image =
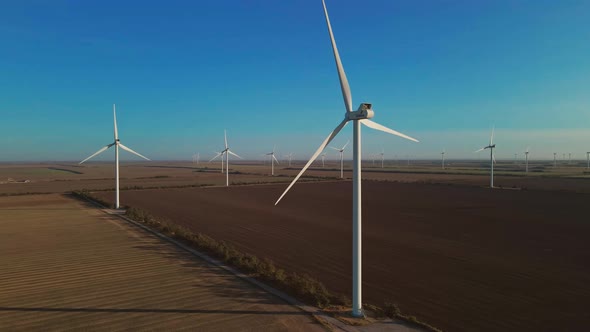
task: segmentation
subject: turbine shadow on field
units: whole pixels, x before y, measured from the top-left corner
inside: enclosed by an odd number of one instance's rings
[[[227,314],[231,315],[242,314],[277,315],[308,315],[305,312],[296,310],[294,311],[270,311],[248,310],[223,310],[217,309],[213,310],[201,309],[161,309],[139,308],[60,308],[38,307],[0,307],[0,311],[41,312],[72,312],[111,313],[169,313],[176,314],[180,313],[191,314]]]

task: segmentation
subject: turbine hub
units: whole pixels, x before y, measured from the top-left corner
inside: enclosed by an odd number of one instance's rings
[[[352,112],[346,113],[346,119],[349,120],[354,120],[369,119],[373,117],[374,116],[374,112],[372,109],[372,104],[366,103],[361,103],[359,107],[356,111]]]

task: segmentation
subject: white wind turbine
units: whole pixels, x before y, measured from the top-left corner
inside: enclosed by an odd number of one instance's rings
[[[136,152],[122,144],[118,136],[118,133],[116,117],[116,108],[114,103],[113,105],[114,127],[114,142],[105,146],[90,156],[79,163],[81,164],[101,153],[113,146],[115,146],[115,189],[116,193],[115,202],[115,207],[117,210],[120,206],[119,183],[119,147],[122,149],[134,154],[140,157],[149,161],[150,159]]]
[[[326,153],[322,153],[321,156],[322,163],[322,167],[325,167],[325,159]]]
[[[353,279],[353,294],[352,312],[353,316],[358,317],[363,316],[361,287],[362,283],[361,264],[361,221],[362,217],[361,208],[361,123],[371,128],[402,137],[417,142],[415,139],[376,123],[370,120],[374,115],[371,104],[365,103],[361,103],[357,110],[353,112],[352,105],[352,100],[350,88],[342,65],[333,34],[324,0],[322,0],[327,25],[338,73],[346,111],[344,118],[322,143],[304,167],[287,188],[284,193],[280,196],[275,205],[279,203],[284,196],[324,149],[349,121],[353,121],[353,225],[353,239],[352,243],[353,251],[352,255]]]
[[[442,168],[444,171],[445,167],[445,150],[444,147],[441,153],[442,161]]]
[[[275,152],[276,146],[275,144],[272,151],[266,154],[268,156],[270,156],[271,170],[271,175],[274,176],[274,162],[276,161],[277,164],[279,164],[279,162],[275,156]]]
[[[343,178],[343,153],[345,149],[349,143],[349,141],[347,141],[347,142],[342,148],[338,149],[339,148],[329,147],[339,152],[340,156],[341,175],[340,178]]]
[[[482,148],[474,152],[479,152],[484,150],[486,149],[490,149],[490,187],[492,188],[494,187],[493,180],[493,166],[496,161],[495,162],[495,157],[493,151],[493,149],[496,147],[494,143],[493,145],[494,130],[494,126],[492,129],[489,145]]]
[[[384,168],[384,151],[383,148],[381,154],[380,152],[381,160],[381,168]]]
[[[288,158],[288,167],[291,167],[291,162],[292,158],[294,155],[294,153],[290,153],[284,156],[287,158]]]
[[[225,163],[226,177],[226,186],[229,186],[229,156],[230,154],[241,159],[243,159],[243,158],[231,151],[228,145],[226,130],[224,130],[224,140],[225,148],[223,151],[219,152],[217,156],[212,159],[212,160],[218,157],[219,156],[221,156],[223,163],[223,157],[224,155],[226,159]]]
[[[525,173],[528,173],[528,158],[529,152],[529,148],[528,146],[525,152]]]
[[[556,167],[556,157],[557,153],[554,152],[553,155],[554,153],[554,167]]]
[[[224,169],[224,155],[225,151],[221,151],[219,152],[213,152],[217,154],[213,157],[213,158],[209,160],[209,163],[211,163],[211,162],[219,157],[221,157],[221,173],[223,173]]]
[[[590,152],[587,152],[587,169],[590,169]]]

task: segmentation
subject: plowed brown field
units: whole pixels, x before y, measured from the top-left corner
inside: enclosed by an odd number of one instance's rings
[[[562,192],[490,189],[477,187],[366,181],[363,188],[363,293],[365,302],[380,304],[386,301],[397,302],[402,310],[447,331],[586,331],[590,325],[590,240],[590,225],[585,208],[590,195],[570,192]],[[121,194],[124,202],[221,240],[227,240],[241,249],[272,260],[288,270],[308,273],[325,283],[331,290],[351,295],[351,182],[297,184],[278,206],[272,206],[287,185],[238,186],[227,188],[205,188],[128,191]],[[102,192],[96,194],[106,200],[112,199],[112,193]]]

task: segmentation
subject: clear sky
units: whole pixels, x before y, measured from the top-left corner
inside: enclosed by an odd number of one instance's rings
[[[205,160],[223,145],[223,130],[227,128],[231,149],[247,158],[259,158],[276,144],[280,154],[294,151],[297,159],[307,158],[338,123],[345,112],[320,0],[279,1],[275,0],[133,1],[4,1],[0,13],[0,161],[29,160],[81,160],[112,141],[112,104],[116,102],[121,142],[152,159],[189,159],[198,151]],[[590,149],[590,2],[561,0],[418,1],[408,0],[326,0],[341,56],[352,90],[354,108],[362,101],[374,103],[375,121],[422,140],[417,144],[363,128],[363,153],[368,155],[384,149],[387,157],[411,155],[420,158],[437,158],[444,147],[449,158],[476,157],[472,152],[487,143],[491,124],[496,124],[497,157],[511,158],[531,146],[531,158],[552,158],[553,151],[583,158]],[[335,140],[333,146],[342,145],[352,136],[350,125]],[[98,160],[113,159],[111,151]],[[123,158],[136,159],[132,155],[122,152]]]

